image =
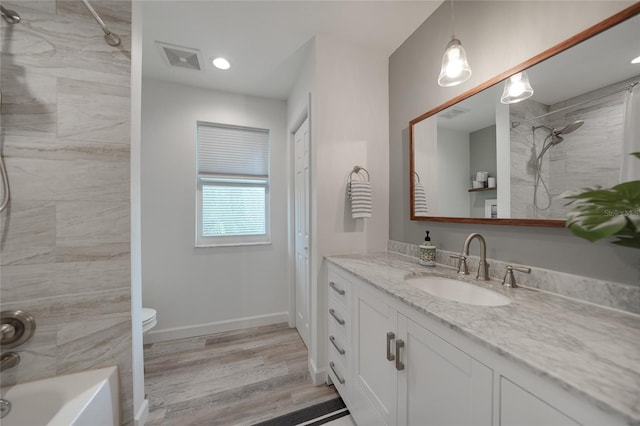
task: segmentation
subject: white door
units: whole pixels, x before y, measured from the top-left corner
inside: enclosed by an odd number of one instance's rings
[[[357,292],[354,316],[356,336],[354,340],[354,379],[357,393],[363,396],[354,406],[349,409],[358,424],[367,425],[396,425],[396,366],[395,362],[397,338],[396,332],[397,312],[376,296],[360,286]]]
[[[400,314],[398,328],[398,337],[405,342],[405,346],[396,355],[405,368],[398,372],[398,425],[444,426],[449,425],[490,426],[492,422],[493,371],[431,332]]]
[[[294,134],[295,180],[295,253],[296,257],[295,270],[296,327],[305,344],[309,349],[310,323],[309,325],[310,311],[310,239],[309,235],[310,227],[310,146],[309,123],[307,118]]]

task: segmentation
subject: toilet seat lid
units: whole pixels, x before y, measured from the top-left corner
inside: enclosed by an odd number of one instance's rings
[[[155,309],[149,308],[142,308],[142,320],[143,324],[153,321],[156,318],[157,312]]]

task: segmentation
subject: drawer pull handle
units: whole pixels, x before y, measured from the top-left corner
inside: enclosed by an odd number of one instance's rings
[[[329,365],[334,374],[338,380],[340,384],[345,384],[345,379],[341,378],[339,374],[337,372],[335,368],[335,364],[332,362],[330,362]]]
[[[329,312],[332,317],[341,325],[345,325],[345,320],[342,319],[337,316],[334,309],[329,309]]]
[[[336,286],[334,282],[329,282],[329,286],[334,290],[340,295],[345,295],[345,290],[341,289]]]
[[[395,339],[395,334],[392,332],[388,332],[386,336],[387,337],[386,348],[386,357],[388,361],[394,361],[395,357],[391,352],[391,341]]]
[[[330,336],[329,339],[333,345],[340,355],[344,355],[345,354],[345,350],[339,347],[335,340],[335,338],[334,336]]]
[[[396,341],[396,361],[395,365],[397,370],[399,371],[404,370],[405,366],[400,360],[401,356],[400,355],[400,351],[405,345],[404,341],[400,339]]]

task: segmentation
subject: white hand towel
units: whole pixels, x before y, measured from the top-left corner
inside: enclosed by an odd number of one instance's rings
[[[366,181],[351,181],[350,186],[350,194],[352,214],[352,218],[367,218],[372,216],[372,192],[370,182]]]
[[[426,193],[424,187],[420,182],[416,182],[414,186],[414,215],[418,215],[420,216],[427,215],[427,206]]]

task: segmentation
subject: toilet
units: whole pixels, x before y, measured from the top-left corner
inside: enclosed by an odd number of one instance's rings
[[[147,332],[153,328],[157,323],[157,317],[156,319],[157,311],[151,308],[146,308],[142,307],[142,328],[143,334]]]

